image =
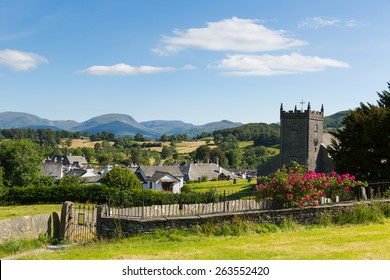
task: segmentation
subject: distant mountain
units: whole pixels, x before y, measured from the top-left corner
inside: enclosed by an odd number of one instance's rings
[[[223,120],[218,122],[213,122],[202,125],[196,126],[194,128],[186,130],[182,133],[185,133],[189,135],[189,137],[194,137],[204,132],[209,133],[211,133],[217,130],[220,130],[230,128],[238,127],[244,124],[241,123],[228,121],[227,120]]]
[[[97,125],[86,130],[79,130],[82,131],[87,131],[92,134],[97,134],[98,132],[105,131],[114,133],[116,137],[133,136],[139,133],[146,137],[154,139],[158,138],[162,135],[160,134],[150,130],[139,128],[129,124],[122,122],[118,121],[115,121],[111,122]]]
[[[343,125],[342,124],[343,119],[351,112],[348,110],[344,111],[341,111],[329,116],[325,116],[324,119],[324,129],[331,128],[339,128]]]
[[[141,125],[157,132],[161,134],[173,135],[182,134],[187,134],[190,138],[198,135],[204,132],[209,133],[221,129],[237,127],[242,125],[242,123],[238,123],[224,120],[217,122],[213,122],[202,125],[195,125],[175,120],[172,121],[156,120],[151,121],[141,122]]]
[[[79,123],[75,121],[71,120],[67,120],[65,121],[59,120],[61,121],[53,121],[55,127],[57,127],[64,130],[70,130],[70,128],[74,127],[78,125],[79,125]]]
[[[130,116],[123,114],[105,114],[90,119],[77,125],[77,126],[70,128],[71,131],[79,131],[83,132],[86,131],[92,134],[95,134],[101,131],[105,131],[114,133],[118,137],[129,136],[133,136],[139,133],[147,137],[151,138],[155,138],[160,136],[161,134],[143,126]]]
[[[42,118],[35,115],[26,113],[18,112],[2,112],[0,115],[0,129],[13,128],[22,128],[43,129],[64,130],[68,130],[72,127],[78,124],[76,121],[69,120],[65,121],[54,121]]]
[[[0,129],[15,128],[49,129],[56,130],[66,130],[75,132],[78,131],[82,132],[86,131],[92,134],[95,134],[101,131],[113,132],[117,137],[128,136],[133,136],[138,133],[150,138],[155,139],[160,137],[164,134],[172,135],[183,134],[188,134],[190,138],[194,137],[203,132],[212,132],[220,129],[236,127],[243,124],[224,120],[219,122],[214,122],[203,125],[195,125],[178,120],[170,121],[160,120],[148,121],[140,123],[130,116],[123,114],[106,114],[94,117],[86,121],[79,123],[72,120],[68,120],[64,121],[60,120],[55,121],[44,119],[32,114],[16,112],[4,112],[0,114]]]
[[[128,115],[122,114],[105,114],[98,116],[94,117],[71,128],[72,131],[88,131],[93,128],[97,126],[114,122],[118,122],[122,123],[139,128],[144,129],[144,127],[139,124],[135,119]]]
[[[4,113],[0,113],[0,128],[30,128],[35,127],[39,128],[44,127],[52,127],[52,128],[56,127],[55,123],[52,121],[38,117],[38,116],[31,114],[16,112],[2,112]]]
[[[163,134],[171,135],[180,134],[184,131],[196,127],[195,125],[188,123],[184,123],[183,121],[175,120],[170,121],[160,120],[151,120],[153,121],[149,121],[141,122],[140,124],[147,128]]]
[[[22,128],[62,130],[66,130],[75,132],[78,131],[82,132],[86,131],[95,134],[101,131],[105,131],[114,133],[116,137],[128,136],[133,136],[139,133],[149,138],[156,139],[160,137],[164,134],[170,135],[187,134],[190,138],[195,137],[203,132],[210,133],[219,130],[238,127],[244,124],[225,120],[212,122],[202,125],[196,125],[178,120],[158,120],[146,121],[139,123],[131,116],[124,114],[106,114],[94,117],[86,121],[79,123],[72,120],[53,120],[44,119],[32,114],[17,112],[2,112],[0,115],[0,129],[13,128]]]

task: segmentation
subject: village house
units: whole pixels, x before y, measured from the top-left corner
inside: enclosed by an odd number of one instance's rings
[[[209,181],[214,180],[227,180],[237,178],[237,176],[233,173],[223,168],[215,163],[188,163],[181,166],[181,169],[184,175],[184,181],[200,181],[205,178]]]
[[[60,155],[56,155],[51,158],[46,159],[44,163],[42,164],[41,169],[42,174],[53,178],[53,182],[57,182],[65,176],[79,176],[86,179],[86,182],[90,183],[94,183],[99,181],[101,177],[89,164],[86,159],[82,156]]]
[[[178,166],[139,166],[135,173],[138,177],[142,183],[143,189],[148,190],[154,190],[167,192],[180,193],[183,186],[184,176],[182,172]]]
[[[64,174],[64,170],[63,165],[61,162],[46,162],[42,164],[41,169],[41,173],[46,176],[48,176],[52,178],[54,182],[58,182],[59,180],[63,178]]]
[[[73,169],[69,171],[66,175],[69,176],[79,176],[79,177],[84,179],[86,183],[97,183],[100,181],[101,177],[89,164],[86,169]]]

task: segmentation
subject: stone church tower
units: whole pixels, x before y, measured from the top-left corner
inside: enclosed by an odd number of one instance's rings
[[[321,105],[321,111],[312,111],[309,102],[306,110],[297,110],[296,105],[294,111],[283,111],[283,104],[281,104],[280,112],[281,128],[280,166],[285,165],[287,168],[293,160],[302,165],[307,165],[309,169],[316,170],[318,169],[318,157],[320,150],[321,144],[323,141],[323,127],[324,109]]]

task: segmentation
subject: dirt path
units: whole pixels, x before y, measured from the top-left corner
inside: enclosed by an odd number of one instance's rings
[[[17,254],[15,254],[1,258],[0,260],[13,260],[17,259],[26,255],[37,254],[48,252],[53,252],[59,250],[64,250],[70,246],[71,245],[61,245],[57,246],[49,245],[48,247],[32,250],[27,251]]]

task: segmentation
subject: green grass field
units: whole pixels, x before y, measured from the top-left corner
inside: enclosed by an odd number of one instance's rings
[[[257,233],[253,230],[244,234],[222,235],[218,236],[199,233],[175,231],[161,231],[151,234],[122,239],[117,241],[111,241],[92,243],[81,246],[74,246],[62,251],[58,251],[24,255],[21,259],[58,260],[119,260],[151,260],[155,259],[164,260],[246,260],[331,260],[390,260],[390,220],[386,219],[384,223],[352,226],[316,227],[293,226],[285,228],[279,227],[274,233]]]
[[[50,214],[53,212],[61,212],[62,205],[60,204],[42,204],[40,205],[27,205],[5,206],[0,206],[0,220],[5,219],[15,218],[18,217],[35,215],[40,214]]]
[[[253,189],[257,182],[256,180],[251,180],[253,181],[249,182],[247,180],[241,179],[237,179],[235,185],[233,180],[228,180],[230,181],[225,180],[221,181],[212,181],[197,183],[187,184],[187,185],[192,187],[193,191],[198,192],[206,192],[214,188],[217,192],[222,193],[225,191],[228,192],[232,192],[249,191],[253,190]]]

